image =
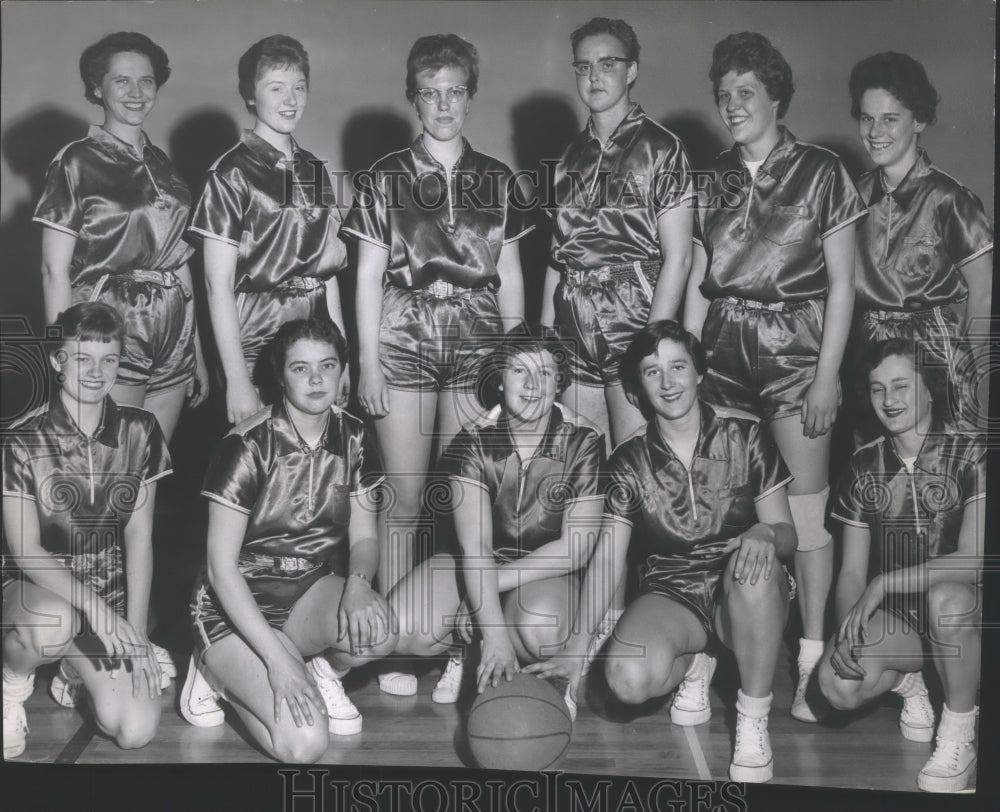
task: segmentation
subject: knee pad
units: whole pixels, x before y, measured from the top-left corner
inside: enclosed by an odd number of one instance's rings
[[[832,537],[825,527],[826,510],[830,489],[826,487],[820,492],[811,494],[789,495],[788,499],[794,525],[798,539],[798,551],[812,551],[824,548],[832,541]]]

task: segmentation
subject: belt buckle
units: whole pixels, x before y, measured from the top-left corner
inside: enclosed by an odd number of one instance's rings
[[[454,287],[452,284],[440,279],[436,279],[432,283],[429,288],[432,296],[436,298],[446,298],[453,294]]]

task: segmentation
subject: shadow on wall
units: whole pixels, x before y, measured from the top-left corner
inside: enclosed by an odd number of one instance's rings
[[[335,192],[342,212],[345,216],[352,202],[351,186],[339,181],[334,173],[338,168],[346,171],[348,178],[353,179],[357,173],[367,170],[378,160],[388,154],[407,148],[416,137],[412,123],[408,118],[393,110],[370,108],[353,113],[346,123],[341,138],[342,168],[331,167]],[[338,276],[346,333],[351,355],[350,372],[352,379],[350,408],[357,414],[363,413],[356,400],[359,366],[357,352],[357,328],[354,303],[357,262],[357,240],[345,239],[348,256],[346,267]]]
[[[29,111],[6,127],[2,134],[3,156],[14,174],[23,178],[29,187],[28,198],[17,202],[11,214],[0,226],[0,254],[3,258],[3,271],[0,275],[0,307],[2,315],[17,320],[16,332],[26,331],[32,336],[42,336],[45,323],[40,268],[41,254],[41,227],[31,222],[34,210],[44,188],[47,167],[54,156],[63,146],[86,135],[88,122],[80,117],[52,107],[42,107]],[[0,413],[5,418],[20,414],[38,403],[39,396],[37,376],[24,374],[27,368],[22,364],[8,364],[5,359]],[[31,368],[41,370],[48,368],[40,348],[37,357],[29,359]],[[17,352],[35,352],[26,344],[21,344]]]
[[[723,138],[720,132],[722,125],[714,126],[714,117],[702,111],[693,109],[686,109],[673,113],[658,122],[680,138],[687,154],[692,168],[698,170],[706,170],[711,168],[719,154],[730,146],[729,142]]]
[[[341,139],[343,167],[352,177],[358,172],[365,170],[386,154],[407,148],[415,137],[411,121],[394,110],[380,109],[364,109],[351,115],[346,124]],[[351,202],[345,199],[340,202],[346,207]]]
[[[169,136],[169,155],[178,172],[191,191],[193,199],[197,200],[209,169],[218,157],[235,145],[240,136],[240,130],[237,123],[230,114],[217,109],[203,109],[188,114],[174,127]]]
[[[208,171],[215,161],[238,142],[240,131],[238,124],[228,112],[207,108],[189,113],[171,130],[168,140],[169,155],[177,171],[191,192],[193,207],[201,194]],[[196,250],[189,261],[195,289],[194,303],[201,342],[212,376],[213,398],[223,391],[221,369],[214,339],[204,286],[204,270],[201,250]]]
[[[528,174],[522,182],[522,190],[526,200],[533,200],[542,205],[534,205],[527,215],[529,222],[535,225],[535,229],[519,242],[525,286],[525,318],[530,323],[537,322],[540,316],[543,290],[551,239],[551,222],[544,209],[546,202],[552,200],[552,183],[554,166],[580,128],[575,109],[563,94],[535,94],[516,103],[511,112],[513,148],[517,170]]]

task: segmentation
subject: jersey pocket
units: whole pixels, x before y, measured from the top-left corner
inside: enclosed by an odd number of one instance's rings
[[[808,206],[799,204],[792,205],[775,205],[772,211],[772,215],[763,234],[766,239],[778,245],[786,245],[793,244],[803,241],[806,237],[810,220]]]
[[[735,535],[751,525],[755,517],[755,510],[750,483],[746,483],[735,487],[720,489],[717,494],[717,502],[721,514],[722,524],[725,533]]]
[[[898,266],[898,270],[903,274],[910,277],[922,277],[928,275],[936,266],[937,238],[932,234],[915,234],[904,238]]]

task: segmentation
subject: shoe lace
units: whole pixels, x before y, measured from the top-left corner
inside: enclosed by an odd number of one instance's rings
[[[674,702],[680,706],[695,706],[700,707],[708,703],[708,680],[703,677],[685,677],[678,687],[675,697]]]
[[[735,734],[735,749],[739,750],[745,746],[754,746],[761,751],[766,750],[767,732],[767,717],[757,718],[739,714]]]
[[[910,697],[904,698],[902,715],[909,722],[919,722],[926,726],[933,726],[934,720],[934,713],[927,694],[923,693]]]
[[[341,680],[334,676],[327,674],[320,674],[318,680],[316,678],[317,686],[324,700],[329,708],[334,708],[345,707],[352,704],[343,687]]]
[[[958,772],[961,765],[961,754],[964,742],[936,737],[935,749],[924,769],[928,772],[928,768],[941,770],[945,774],[953,774]]]
[[[459,684],[462,676],[463,669],[463,665],[461,661],[454,658],[450,658],[442,675],[438,683],[438,687],[453,687]]]

